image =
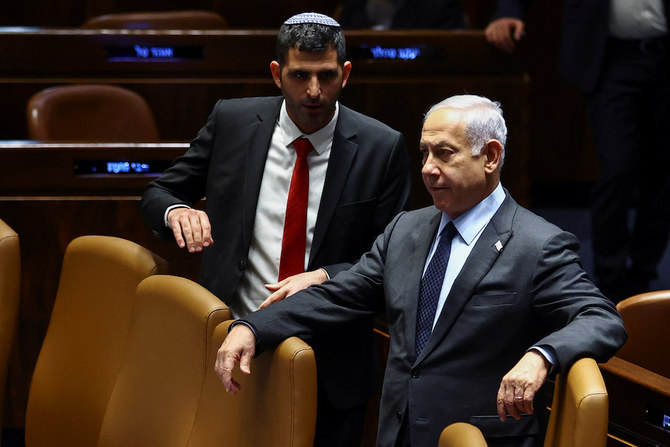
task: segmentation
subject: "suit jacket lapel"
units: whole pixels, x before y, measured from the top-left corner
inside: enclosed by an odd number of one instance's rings
[[[508,193],[503,203],[484,230],[467,259],[453,285],[433,331],[417,362],[421,361],[427,355],[443,340],[459,316],[463,308],[470,299],[482,279],[490,269],[501,252],[496,246],[499,241],[504,246],[512,235],[512,222],[514,214],[518,206]]]
[[[246,156],[245,163],[243,195],[244,195],[243,208],[243,238],[245,246],[249,246],[250,242],[262,178],[269,148],[282,101],[282,97],[277,97],[276,107],[259,110],[257,114],[258,121],[250,125],[247,130],[249,137],[245,151]]]
[[[336,208],[339,204],[341,194],[346,184],[349,172],[358,148],[357,135],[358,124],[352,119],[348,109],[340,104],[339,117],[335,129],[321,200],[317,217],[310,255],[310,264],[321,246]]]

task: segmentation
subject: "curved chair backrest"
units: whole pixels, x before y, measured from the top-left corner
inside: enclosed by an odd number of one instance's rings
[[[214,371],[216,352],[226,336],[230,322],[225,322],[217,327],[209,351],[208,367],[192,434],[187,447],[227,446],[232,447],[256,446],[291,447],[313,447],[316,419],[316,369],[313,350],[303,341],[295,337],[285,340],[273,351],[268,351],[255,358],[251,365],[251,375],[245,376],[236,371],[235,378],[243,388],[235,395],[228,394]]]
[[[42,141],[79,141],[102,142],[147,142],[160,140],[152,111],[144,98],[132,91],[119,86],[96,84],[55,86],[41,91],[31,97],[27,106],[27,116],[30,139]]]
[[[91,18],[80,27],[86,29],[192,29],[196,30],[207,29],[224,29],[229,27],[227,22],[222,16],[215,12],[202,10],[184,10],[180,11],[164,11],[134,12],[110,14]]]
[[[105,410],[119,371],[124,353],[137,286],[144,278],[166,270],[167,264],[147,249],[125,239],[103,236],[84,236],[71,241],[65,252],[58,290],[46,335],[33,373],[26,414],[26,446],[31,447],[47,446],[88,447],[96,445]]]
[[[664,290],[641,294],[623,300],[617,304],[617,308],[624,322],[629,338],[615,356],[654,372],[670,379],[670,356],[664,354],[667,350],[667,327],[670,320],[670,290]]]
[[[608,395],[598,364],[592,358],[583,358],[574,363],[566,374],[559,374],[556,379],[550,417],[543,447],[605,447],[607,442],[608,416]],[[483,436],[477,427],[464,423],[456,423],[445,428],[440,438],[439,447],[478,447],[488,445],[483,440]]]
[[[449,425],[443,430],[439,439],[438,447],[486,447],[487,444],[481,431],[476,426],[466,423],[459,422]]]
[[[102,447],[140,446],[185,447],[193,425],[203,383],[207,369],[213,369],[213,365],[208,365],[208,344],[217,325],[231,318],[229,310],[225,304],[202,286],[185,278],[166,275],[156,275],[141,282],[137,289],[136,303],[133,312],[126,351],[120,371],[106,411],[98,445]]]
[[[20,297],[20,283],[21,279],[20,270],[20,251],[19,238],[16,232],[0,219],[0,422],[2,418],[6,379],[9,365],[9,358],[16,330]]]
[[[608,409],[609,401],[607,391],[599,368],[595,360],[588,358],[583,358],[574,363],[566,374],[559,374],[556,379],[551,412],[544,447],[605,447],[607,441],[608,419]]]

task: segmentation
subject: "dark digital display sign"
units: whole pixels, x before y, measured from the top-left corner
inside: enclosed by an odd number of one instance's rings
[[[158,176],[170,165],[171,161],[167,160],[76,160],[73,169],[75,175],[97,175],[101,176],[130,175],[149,175]]]
[[[109,46],[105,47],[107,54],[107,60],[111,62],[172,62],[190,60],[198,60],[203,59],[203,45],[197,45],[178,46],[168,45],[146,45],[136,44],[131,46]]]

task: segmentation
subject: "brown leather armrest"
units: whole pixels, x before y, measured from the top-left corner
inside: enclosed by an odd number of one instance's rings
[[[664,377],[649,370],[615,356],[606,363],[599,365],[602,370],[618,376],[647,388],[654,392],[665,396],[670,397],[670,378]]]

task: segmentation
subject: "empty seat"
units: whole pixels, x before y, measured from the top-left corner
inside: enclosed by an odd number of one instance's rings
[[[31,447],[48,446],[87,447],[96,446],[105,411],[122,362],[137,286],[144,278],[167,270],[165,262],[148,250],[130,241],[108,236],[84,236],[71,241],[65,252],[58,290],[48,328],[32,378],[26,413],[26,446]]]
[[[192,29],[196,30],[207,29],[221,29],[228,28],[228,24],[226,20],[216,12],[200,10],[184,10],[182,11],[159,11],[119,13],[104,15],[92,18],[85,22],[81,27],[85,29]]]
[[[5,386],[9,363],[9,357],[16,332],[20,297],[20,283],[21,279],[20,270],[20,253],[19,238],[16,232],[0,219],[0,421],[2,421]]]
[[[143,280],[138,287],[124,359],[106,411],[98,445],[104,447],[149,446],[172,447],[185,447],[191,433],[206,371],[215,367],[208,362],[208,347],[216,326],[223,321],[231,318],[230,312],[224,303],[200,285],[185,278],[166,275],[157,275]],[[221,445],[210,442],[210,446]]]
[[[119,86],[94,84],[57,86],[40,91],[31,98],[27,106],[27,116],[30,139],[42,141],[130,142],[147,142],[160,140],[153,114],[148,104],[141,96],[134,92]]]

